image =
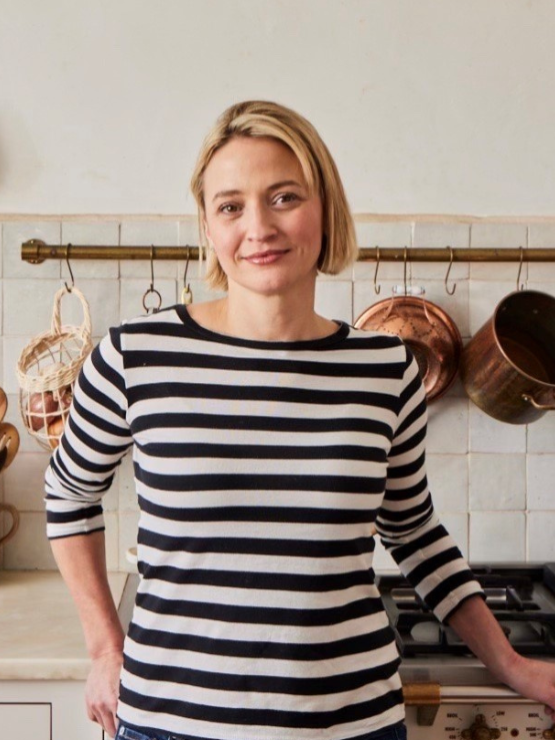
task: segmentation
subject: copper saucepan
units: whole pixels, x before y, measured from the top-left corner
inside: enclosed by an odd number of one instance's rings
[[[401,337],[415,356],[426,393],[428,402],[438,399],[448,390],[456,376],[462,349],[462,341],[460,333],[455,323],[439,306],[425,299],[421,296],[402,295],[383,300],[366,309],[355,322],[355,328],[385,332]]]
[[[538,291],[524,290],[509,294],[498,305],[492,318],[487,321],[465,347],[461,361],[461,378],[466,391],[473,402],[487,414],[500,421],[516,424],[530,423],[541,417],[546,411],[555,409],[555,297]]]

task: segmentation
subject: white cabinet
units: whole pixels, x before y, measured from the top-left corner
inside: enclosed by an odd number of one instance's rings
[[[32,704],[18,703],[10,704],[0,704],[0,727],[2,731],[2,736],[6,738],[17,738],[17,740],[51,740],[51,704]]]
[[[8,740],[108,740],[99,725],[90,721],[87,716],[84,700],[84,681],[77,681],[23,680],[21,681],[0,681],[0,738]]]

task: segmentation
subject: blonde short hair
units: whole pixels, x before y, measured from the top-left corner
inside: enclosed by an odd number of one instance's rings
[[[318,265],[319,272],[326,274],[336,274],[340,272],[355,260],[358,252],[353,221],[339,174],[332,156],[316,130],[309,121],[294,111],[277,103],[266,101],[245,101],[234,105],[225,110],[206,137],[202,145],[191,180],[191,188],[199,209],[199,226],[201,246],[206,248],[206,236],[204,228],[205,209],[204,196],[204,172],[215,153],[234,137],[269,137],[286,145],[297,157],[310,192],[320,194],[323,207],[323,243]],[[227,290],[227,278],[214,253],[209,252],[206,278],[211,288]]]

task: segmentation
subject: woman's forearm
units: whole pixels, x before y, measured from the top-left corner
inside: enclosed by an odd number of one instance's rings
[[[516,653],[508,641],[494,616],[480,597],[471,597],[456,610],[448,622],[474,653],[486,666],[494,676],[523,696],[544,704],[548,713],[553,714],[555,707],[555,663],[527,658]]]
[[[506,637],[496,619],[481,597],[475,596],[463,602],[448,621],[449,624],[471,650],[488,668],[492,674],[502,681],[508,683],[512,667],[518,657]]]
[[[122,651],[124,635],[108,583],[105,554],[105,543],[104,532],[100,531],[86,535],[82,535],[50,540],[55,559],[76,605],[85,636],[88,653],[93,660],[106,653]]]

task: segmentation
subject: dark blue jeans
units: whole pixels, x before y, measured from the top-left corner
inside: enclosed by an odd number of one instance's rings
[[[115,740],[180,740],[180,736],[150,731],[146,733],[136,730],[120,722]],[[401,723],[388,728],[368,733],[353,739],[354,740],[407,740],[407,734],[405,725]]]

